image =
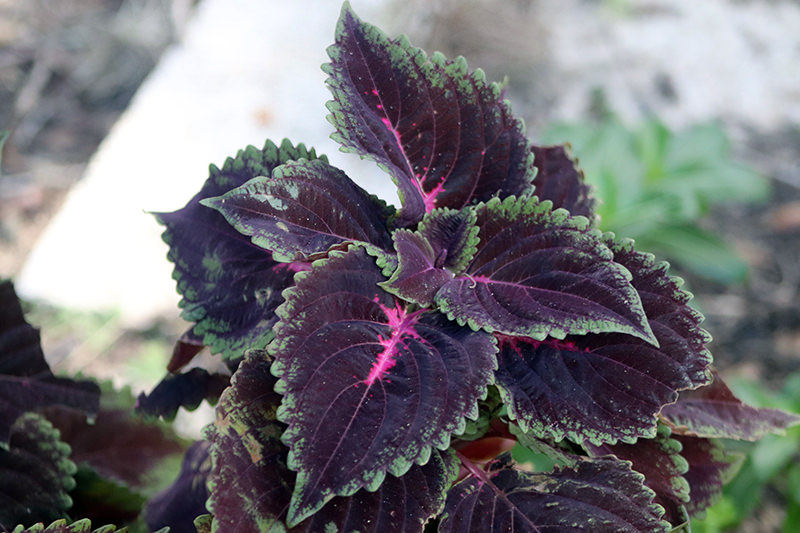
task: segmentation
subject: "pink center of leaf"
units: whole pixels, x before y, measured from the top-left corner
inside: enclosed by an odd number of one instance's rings
[[[440,182],[429,192],[425,192],[422,186],[423,174],[416,174],[411,181],[413,186],[417,191],[423,200],[426,213],[430,213],[435,207],[435,199],[444,189],[444,185],[445,177],[443,176]],[[394,126],[388,117],[382,116],[381,120],[384,125],[394,136],[399,147],[403,150],[403,145],[400,134]],[[378,110],[383,111],[384,107],[379,103],[377,106]],[[430,169],[426,166],[422,168],[426,172]],[[407,162],[410,169],[412,163]]]
[[[391,332],[387,338],[379,335],[379,342],[383,348],[376,358],[364,383],[369,386],[385,377],[391,368],[395,366],[401,347],[409,337],[421,339],[413,328],[417,321],[420,311],[409,313],[399,307],[392,308],[379,304],[387,319]],[[374,301],[378,302],[377,295]]]

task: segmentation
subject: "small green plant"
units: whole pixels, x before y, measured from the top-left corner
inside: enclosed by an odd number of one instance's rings
[[[758,202],[767,198],[770,191],[768,182],[752,170],[731,160],[727,137],[720,125],[712,122],[696,125],[679,132],[673,132],[657,119],[648,120],[633,128],[627,127],[611,114],[593,123],[583,122],[554,124],[544,132],[545,142],[569,142],[585,173],[588,183],[594,186],[599,200],[595,212],[601,217],[600,227],[621,236],[635,239],[638,246],[651,251],[698,275],[723,283],[743,281],[747,273],[747,265],[716,235],[700,227],[698,223],[713,205],[729,202]]]

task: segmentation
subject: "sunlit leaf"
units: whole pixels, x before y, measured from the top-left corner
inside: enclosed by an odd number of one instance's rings
[[[426,464],[433,447],[447,449],[451,433],[465,430],[465,417],[477,418],[477,401],[485,396],[496,364],[494,342],[490,335],[458,326],[434,311],[412,310],[377,285],[385,279],[372,258],[358,248],[319,262],[286,293],[286,303],[278,310],[281,317],[270,351],[275,357],[273,372],[281,378],[277,390],[285,396],[277,416],[289,425],[282,439],[292,448],[287,464],[299,473],[289,521],[301,521],[335,495],[348,495],[363,487],[375,491],[388,473],[401,477],[413,464]]]
[[[327,51],[332,62],[324,66],[333,99],[327,106],[331,112],[329,119],[337,129],[333,137],[347,150],[375,160],[391,177],[397,185],[402,203],[401,224],[408,225],[418,222],[424,214],[437,207],[460,208],[474,201],[485,201],[499,193],[502,197],[525,192],[533,176],[532,153],[521,121],[513,117],[498,85],[486,83],[482,71],[470,73],[463,58],[448,62],[440,53],[428,57],[422,50],[412,47],[404,37],[393,41],[377,28],[360,21],[346,3],[337,26],[335,43]]]

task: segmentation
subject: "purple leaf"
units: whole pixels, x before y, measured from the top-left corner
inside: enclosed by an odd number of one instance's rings
[[[194,523],[195,518],[206,513],[206,503],[209,493],[206,485],[211,469],[211,460],[209,454],[210,443],[206,441],[196,441],[186,452],[177,479],[168,487],[148,501],[145,511],[145,519],[150,531],[156,531],[166,526],[170,527],[170,533],[195,532]]]
[[[384,289],[406,300],[427,308],[432,304],[436,293],[442,285],[453,278],[455,273],[461,273],[476,250],[478,228],[474,224],[475,218],[473,210],[467,209],[456,211],[449,209],[437,209],[424,217],[417,231],[397,230],[393,235],[395,250],[397,254],[398,266],[390,279],[380,284]]]
[[[19,523],[30,524],[41,521],[49,521],[64,517],[72,502],[67,493],[76,485],[73,477],[77,466],[69,459],[70,447],[59,440],[59,433],[43,416],[33,413],[25,413],[6,429],[10,436],[7,447],[0,449],[0,527],[11,528]]]
[[[475,201],[485,201],[498,193],[503,197],[527,191],[533,177],[532,152],[521,121],[513,117],[498,85],[486,83],[482,70],[470,74],[463,58],[448,62],[440,53],[428,58],[422,50],[412,47],[405,38],[391,40],[377,28],[361,21],[345,3],[337,26],[335,44],[327,49],[331,62],[323,66],[334,99],[327,105],[331,113],[329,119],[338,130],[333,136],[345,149],[375,160],[396,182],[403,205],[400,216],[403,227],[414,224],[435,207],[461,208]]]
[[[221,397],[215,424],[209,433],[214,459],[212,474],[212,489],[209,507],[214,514],[215,525],[224,531],[237,532],[283,530],[286,520],[296,474],[285,465],[289,449],[279,441],[285,425],[275,419],[275,411],[282,398],[272,390],[276,380],[270,373],[270,364],[263,352],[251,352],[234,376],[232,387]],[[458,472],[457,463],[452,455],[434,450],[428,463],[423,466],[413,465],[403,477],[388,476],[377,491],[369,492],[363,489],[348,497],[335,497],[316,513],[293,527],[288,531],[315,533],[325,530],[332,523],[338,531],[360,531],[374,533],[394,531],[420,531],[423,524],[443,509],[446,492]]]
[[[532,473],[520,471],[511,467],[507,458],[502,456],[488,472],[468,477],[451,489],[439,529],[439,533],[477,532],[487,533],[512,531],[518,533],[549,531],[568,532],[616,533],[621,531],[649,533],[670,530],[669,524],[660,519],[662,511],[660,507],[652,503],[652,492],[642,484],[642,475],[632,471],[627,463],[610,459],[601,459],[577,462],[577,466],[558,468],[553,473]]]
[[[533,183],[534,187],[534,194],[541,200],[550,200],[555,208],[563,208],[569,211],[572,216],[580,215],[592,220],[594,216],[594,200],[591,194],[591,187],[585,183],[583,173],[579,170],[567,151],[566,146],[533,146],[535,157],[534,163],[537,169],[536,177]]]
[[[501,202],[498,198],[476,207],[479,244],[466,272],[443,285],[435,297],[441,310],[460,323],[509,335],[523,335],[542,340],[548,336],[562,338],[566,335],[595,332],[619,332],[637,336],[649,342],[655,343],[638,295],[630,283],[631,273],[613,261],[613,254],[602,241],[600,233],[589,228],[585,217],[572,217],[564,210],[551,211],[549,202],[538,202],[536,198],[509,198]]]
[[[753,441],[757,440],[769,433],[781,432],[789,427],[800,423],[800,415],[794,414],[771,408],[755,408],[742,403],[730,390],[718,374],[714,371],[712,383],[696,390],[689,390],[682,392],[677,402],[664,407],[662,415],[678,434],[699,437],[739,439]]]
[[[619,441],[632,442],[639,437],[653,437],[656,427],[656,417],[663,404],[674,398],[675,390],[661,382],[648,363],[659,360],[662,356],[656,349],[640,341],[629,345],[618,343],[604,344],[605,336],[597,335],[556,340],[539,341],[522,338],[504,338],[500,343],[499,368],[496,374],[497,384],[504,396],[510,415],[523,429],[539,436],[558,439],[567,438],[579,442],[587,441],[596,444]]]
[[[94,382],[55,377],[48,366],[40,346],[40,337],[38,331],[26,322],[20,303],[11,282],[0,282],[0,450],[7,446],[11,427],[17,418],[27,411],[51,405],[62,405],[77,409],[93,416],[99,408],[100,389]]]
[[[178,374],[169,374],[148,394],[140,393],[136,403],[136,413],[147,416],[161,417],[168,421],[174,419],[180,406],[190,411],[197,408],[203,400],[207,400],[213,405],[217,400],[222,392],[229,384],[229,376],[222,374],[212,374],[201,368],[193,368],[186,372]]]
[[[174,345],[170,360],[167,366],[167,371],[171,373],[176,373],[193,360],[196,355],[201,352],[204,347],[202,339],[195,335],[192,327],[183,334]]]
[[[681,289],[682,279],[668,276],[668,263],[656,262],[651,254],[634,251],[633,240],[625,239],[618,242],[613,242],[613,234],[606,234],[606,243],[614,253],[614,260],[629,270],[633,275],[632,284],[639,295],[650,325],[658,341],[659,351],[664,357],[660,366],[671,375],[671,384],[676,390],[693,389],[709,383],[711,376],[709,368],[713,358],[705,345],[711,341],[710,335],[700,327],[704,317],[688,305],[692,295]],[[664,368],[667,363],[671,366],[671,371]]]
[[[618,333],[569,336],[565,340],[549,339],[541,340],[506,338],[501,344],[499,369],[496,375],[498,386],[506,393],[509,412],[525,431],[558,439],[566,437],[579,442],[588,441],[596,445],[618,441],[631,442],[639,437],[655,436],[657,416],[663,406],[675,402],[679,391],[707,383],[710,355],[705,347],[709,335],[699,327],[701,316],[686,305],[690,295],[680,290],[678,281],[666,275],[666,264],[654,262],[652,256],[634,251],[630,241],[615,243],[606,237],[617,261],[631,272],[633,285],[641,296],[642,305],[659,347],[632,336]]]
[[[293,159],[316,159],[316,154],[301,144],[295,147],[285,139],[279,147],[269,140],[261,150],[251,146],[239,152],[236,157],[227,159],[222,168],[210,167],[209,176],[199,193],[182,209],[169,213],[157,213],[156,217],[166,228],[162,237],[170,247],[168,258],[175,264],[173,276],[177,281],[177,288],[182,297],[183,318],[194,323],[193,333],[216,354],[221,354],[227,362],[242,358],[245,349],[265,347],[270,338],[275,308],[282,302],[281,291],[293,282],[294,267],[276,263],[269,252],[252,244],[249,239],[231,226],[221,214],[200,204],[203,199],[219,196],[258,176],[269,176],[274,168]]]
[[[731,480],[741,465],[744,458],[742,455],[727,452],[723,444],[718,441],[688,436],[675,435],[674,438],[682,444],[682,450],[681,454],[687,461],[689,465],[689,470],[684,476],[689,484],[691,499],[686,504],[687,511],[694,517],[713,504],[721,497],[723,485]]]
[[[644,475],[646,485],[655,492],[654,502],[662,506],[667,511],[664,518],[675,526],[679,525],[686,517],[682,507],[690,502],[690,487],[684,476],[689,469],[689,464],[681,454],[682,446],[680,442],[671,437],[671,432],[667,426],[659,425],[656,439],[640,439],[634,444],[623,444],[596,446],[585,445],[590,454],[596,457],[611,454],[624,461],[630,461],[634,470]]]
[[[380,284],[383,289],[409,302],[415,303],[423,307],[430,307],[433,302],[434,296],[440,287],[453,278],[453,273],[439,265],[437,261],[438,257],[430,242],[418,233],[409,230],[399,229],[393,233],[394,245],[398,259],[398,266],[390,279]]]
[[[70,410],[59,407],[50,407],[43,411],[47,418],[60,433],[62,441],[71,447],[71,459],[78,464],[88,465],[101,476],[137,489],[146,488],[152,474],[160,468],[162,461],[183,453],[184,447],[177,436],[165,426],[146,422],[136,416],[127,408],[104,408],[100,410],[95,421],[90,424]]]
[[[283,439],[290,447],[289,466],[299,472],[288,520],[293,524],[312,514],[334,495],[348,495],[363,487],[371,491],[379,487],[387,472],[401,477],[413,464],[426,464],[432,448],[447,449],[451,433],[465,430],[465,417],[477,418],[477,400],[485,396],[496,365],[494,340],[483,332],[474,332],[445,320],[438,312],[420,310],[412,311],[376,285],[384,279],[374,260],[359,248],[316,263],[312,272],[299,276],[296,286],[286,292],[286,302],[278,311],[281,318],[270,350],[275,358],[272,371],[281,378],[277,390],[285,395],[278,416],[289,425]]]
[[[291,161],[275,169],[271,175],[255,178],[219,197],[203,200],[202,204],[215,209],[225,216],[229,223],[241,233],[251,238],[254,244],[272,252],[274,259],[284,262],[305,261],[313,254],[323,252],[334,245],[348,241],[375,246],[379,249],[391,250],[391,237],[386,223],[393,212],[386,205],[359,187],[341,171],[321,160],[305,161]]]

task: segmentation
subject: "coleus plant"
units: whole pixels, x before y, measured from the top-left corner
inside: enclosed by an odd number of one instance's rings
[[[175,372],[204,345],[222,356],[234,373],[206,433],[212,466],[207,475],[207,514],[195,522],[202,531],[667,531],[684,526],[711,503],[738,462],[717,439],[755,439],[799,421],[795,415],[743,406],[712,371],[707,335],[679,280],[668,275],[666,264],[597,228],[591,192],[565,147],[532,145],[497,84],[486,82],[481,71],[470,72],[464,60],[426,53],[360,20],[345,3],[324,70],[333,98],[328,105],[335,138],[344,150],[376,162],[376,179],[388,174],[398,188],[399,210],[368,193],[314,150],[287,141],[244,150],[211,173],[200,192],[180,211],[159,214],[186,318],[194,324],[178,345],[170,367]],[[515,462],[511,447],[547,456],[558,464],[549,472]]]
[[[329,118],[342,149],[376,162],[375,179],[393,179],[401,202],[397,209],[368,193],[314,150],[287,140],[241,151],[221,167],[211,166],[209,179],[182,210],[155,215],[164,226],[184,316],[193,326],[176,345],[166,379],[149,395],[140,396],[138,411],[170,418],[180,406],[194,408],[204,397],[217,402],[216,417],[201,441],[190,448],[175,484],[146,504],[150,529],[169,526],[175,531],[444,531],[667,531],[684,527],[711,503],[739,461],[720,444],[720,439],[754,439],[797,422],[796,415],[742,405],[713,371],[700,315],[687,305],[690,297],[662,263],[598,228],[591,192],[565,147],[532,145],[497,84],[486,82],[481,71],[469,71],[464,60],[425,54],[403,38],[391,39],[344,5],[325,69],[333,96]],[[219,354],[232,372],[230,379],[198,369],[180,372],[204,346]]]

